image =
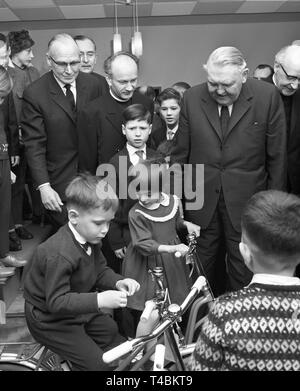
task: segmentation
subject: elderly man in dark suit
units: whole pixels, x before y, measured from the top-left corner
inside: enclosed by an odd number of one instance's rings
[[[207,73],[207,82],[189,89],[184,96],[176,147],[174,153],[174,161],[187,162],[194,167],[198,164],[204,164],[204,203],[201,209],[193,210],[191,199],[186,205],[186,218],[201,226],[201,234],[198,243],[198,253],[206,274],[214,289],[214,274],[218,268],[216,256],[221,236],[225,237],[227,257],[228,289],[238,289],[250,282],[252,274],[243,263],[238,247],[241,237],[240,217],[247,200],[256,192],[267,189],[285,189],[286,171],[286,129],[283,105],[279,94],[273,85],[255,80],[247,80],[248,70],[243,56],[239,50],[233,47],[220,47],[211,53],[204,67]],[[185,181],[195,180],[195,169],[193,175],[185,177]],[[185,194],[186,200],[190,196]]]
[[[291,45],[283,48],[277,53],[275,57],[273,81],[280,93],[284,104],[287,126],[287,148],[288,170],[288,191],[298,195],[300,194],[300,88],[300,46],[295,45]]]
[[[79,171],[89,171],[95,174],[97,166],[97,149],[88,143],[91,138],[85,126],[80,126],[79,120],[81,111],[86,104],[102,94],[103,84],[94,77],[80,72],[80,51],[75,41],[67,34],[58,34],[50,40],[48,47],[47,60],[51,70],[29,86],[24,92],[21,124],[23,131],[27,159],[36,185],[40,192],[42,201],[49,214],[53,224],[58,227],[66,222],[66,211],[63,205],[65,197],[64,193],[67,185]]]

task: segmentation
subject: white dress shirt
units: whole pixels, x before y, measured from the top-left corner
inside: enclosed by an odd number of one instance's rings
[[[127,143],[126,142],[126,146],[129,156],[130,162],[134,165],[138,164],[139,160],[139,156],[136,153],[136,151],[143,151],[143,159],[145,159],[147,158],[146,153],[146,144],[141,148],[136,148],[132,146]]]
[[[87,243],[86,238],[85,240],[79,232],[78,234],[78,232],[71,223],[69,220],[68,225],[74,236],[76,241],[81,245],[81,246],[86,244]],[[89,245],[87,250],[86,250],[82,247],[90,257],[92,251],[90,246]]]

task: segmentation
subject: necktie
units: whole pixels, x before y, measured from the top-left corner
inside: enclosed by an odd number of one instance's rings
[[[143,160],[144,160],[144,151],[142,150],[137,150],[136,152],[135,150],[135,154],[139,157],[139,162]]]
[[[167,140],[172,140],[174,136],[174,132],[171,130],[167,130]]]
[[[225,134],[226,135],[228,127],[230,117],[229,115],[229,111],[227,106],[222,106],[221,109],[220,123],[221,125],[222,137],[224,138]]]
[[[64,87],[66,90],[66,96],[71,106],[72,111],[75,111],[75,103],[74,96],[70,88],[71,88],[71,85],[69,84],[65,84]]]
[[[88,253],[89,251],[89,249],[91,249],[90,245],[87,241],[86,243],[80,244],[83,249]]]

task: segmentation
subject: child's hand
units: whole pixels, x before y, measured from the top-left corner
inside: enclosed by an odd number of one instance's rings
[[[125,278],[125,279],[117,281],[116,285],[116,289],[120,291],[124,292],[129,296],[131,296],[140,289],[140,284],[136,281],[133,279],[129,278]]]
[[[200,226],[190,222],[186,221],[185,220],[185,225],[189,234],[195,234],[197,238],[198,237],[200,236],[200,231],[201,227]]]
[[[190,248],[186,245],[182,243],[177,245],[171,246],[173,251],[174,252],[176,257],[178,257],[178,258],[186,255],[189,249]]]
[[[114,252],[117,258],[122,259],[125,257],[126,249],[127,249],[125,245],[124,247],[116,250]]]
[[[126,307],[127,303],[127,294],[128,293],[114,290],[109,290],[107,291],[101,292],[97,294],[98,308],[110,308],[112,309],[122,307]]]

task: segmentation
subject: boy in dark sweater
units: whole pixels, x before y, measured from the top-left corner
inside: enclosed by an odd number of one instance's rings
[[[260,192],[254,195],[247,204],[242,217],[242,239],[240,245],[240,250],[247,267],[253,271],[254,275],[249,285],[241,290],[223,295],[215,301],[202,328],[190,365],[191,370],[230,370],[263,371],[300,371],[300,279],[294,276],[295,269],[300,260],[300,200],[297,196],[274,190]]]
[[[121,308],[127,306],[127,296],[133,295],[139,288],[139,284],[131,279],[124,278],[105,265],[106,261],[101,251],[101,239],[106,235],[111,221],[118,206],[118,199],[109,185],[104,181],[94,176],[82,174],[75,178],[66,189],[67,206],[69,222],[45,242],[38,246],[25,279],[24,290],[26,320],[30,331],[35,339],[72,363],[72,370],[105,370],[109,369],[102,359],[103,352],[117,345],[125,340],[118,332],[117,324],[109,315],[102,312],[102,308]]]

